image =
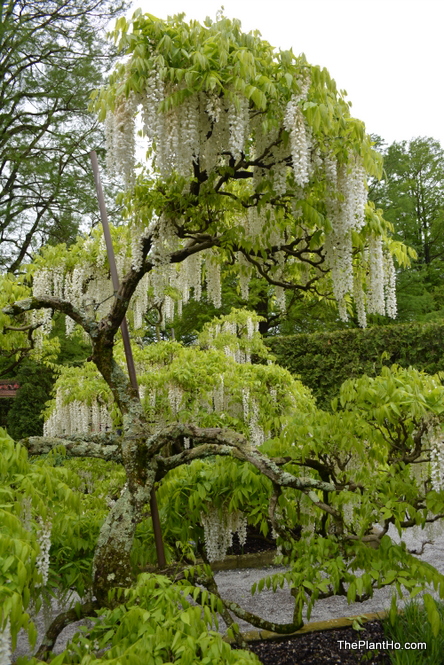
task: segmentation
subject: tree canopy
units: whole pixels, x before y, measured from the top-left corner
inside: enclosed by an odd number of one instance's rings
[[[127,50],[127,60],[112,75],[110,85],[99,94],[95,105],[107,127],[109,164],[125,173],[130,190],[125,198],[130,224],[137,236],[146,233],[145,247],[152,246],[153,265],[182,260],[186,254],[205,264],[209,292],[214,303],[220,303],[220,263],[235,264],[243,293],[247,295],[249,279],[257,273],[275,287],[275,301],[284,307],[283,289],[291,289],[302,297],[309,292],[336,298],[342,318],[346,318],[349,300],[354,292],[360,320],[365,325],[365,310],[395,315],[392,254],[405,261],[401,245],[389,239],[389,228],[375,208],[366,204],[365,174],[380,175],[381,160],[365,133],[363,123],[351,117],[348,105],[325,69],[309,65],[303,56],[295,57],[291,51],[277,52],[256,33],[243,34],[239,22],[222,17],[215,22],[185,24],[181,16],[162,22],[150,16],[137,15],[131,25],[121,18],[114,34],[120,48]],[[147,144],[147,165],[134,180],[134,121],[139,111]],[[188,277],[179,277],[187,291],[194,286]],[[198,276],[200,266],[193,266],[191,273]]]

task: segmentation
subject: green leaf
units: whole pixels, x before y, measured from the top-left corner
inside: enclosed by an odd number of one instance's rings
[[[187,611],[183,611],[180,615],[180,619],[186,624],[189,625],[191,624],[190,619],[190,617]]]
[[[436,637],[438,636],[440,628],[440,617],[434,598],[428,593],[424,593],[423,599],[424,605],[427,611],[427,616],[432,628],[433,635]]]
[[[355,601],[356,597],[356,585],[354,580],[353,582],[351,582],[347,591],[347,601],[350,603]]]

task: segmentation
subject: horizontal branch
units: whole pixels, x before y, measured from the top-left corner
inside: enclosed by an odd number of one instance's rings
[[[160,477],[162,477],[170,470],[194,460],[217,455],[233,457],[242,461],[249,462],[274,483],[282,487],[290,487],[301,490],[317,489],[329,492],[336,492],[336,486],[330,483],[307,477],[297,477],[290,473],[279,468],[275,461],[257,450],[241,435],[232,430],[221,428],[199,428],[191,425],[181,424],[173,424],[147,440],[148,456],[152,457],[160,451],[165,445],[186,437],[191,439],[194,446],[168,458],[158,457],[157,460]]]
[[[24,332],[37,329],[38,327],[42,325],[43,324],[30,324],[20,327],[8,326],[4,326],[4,331]]]
[[[119,439],[115,434],[109,442],[102,442],[98,441],[98,435],[87,436],[77,435],[67,439],[59,437],[48,437],[32,436],[20,440],[19,443],[25,447],[30,455],[42,455],[50,453],[53,449],[59,446],[64,446],[67,457],[85,457],[100,458],[109,461],[122,462],[121,449]]]
[[[69,302],[52,296],[35,296],[19,301],[5,307],[2,311],[6,314],[13,316],[17,316],[26,312],[42,309],[49,308],[63,313],[71,318],[83,328],[86,332],[91,333],[97,325],[93,319],[87,316]]]

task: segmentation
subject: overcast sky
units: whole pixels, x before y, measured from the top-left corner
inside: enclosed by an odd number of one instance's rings
[[[439,140],[444,147],[444,0],[136,0],[133,9],[138,7],[160,18],[185,11],[188,19],[202,20],[208,15],[214,18],[217,10],[223,5],[227,17],[241,19],[244,30],[259,29],[263,37],[274,46],[286,49],[292,47],[295,54],[304,53],[310,63],[326,66],[340,89],[345,89],[353,104],[351,112],[366,123],[367,132],[381,135],[389,143],[419,136],[430,136]]]

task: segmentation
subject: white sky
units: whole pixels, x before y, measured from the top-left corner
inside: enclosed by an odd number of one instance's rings
[[[368,132],[378,134],[388,143],[409,139],[419,136],[429,136],[439,140],[444,148],[444,77],[441,72],[444,62],[444,0],[135,0],[133,9],[139,8],[160,18],[182,12],[186,12],[186,18],[202,20],[208,15],[215,19],[216,12],[223,4],[225,15],[230,18],[239,18],[245,31],[258,29],[273,46],[285,49],[292,47],[296,54],[303,52],[310,63],[325,66],[336,81],[339,89],[345,89],[353,105],[351,111],[353,115],[364,121]]]

